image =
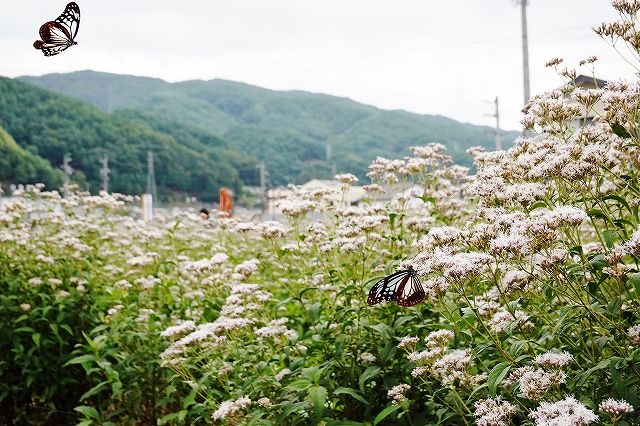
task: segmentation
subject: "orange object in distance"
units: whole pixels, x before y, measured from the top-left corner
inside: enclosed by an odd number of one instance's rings
[[[231,217],[233,208],[233,198],[232,191],[228,188],[222,187],[219,192],[219,217]]]

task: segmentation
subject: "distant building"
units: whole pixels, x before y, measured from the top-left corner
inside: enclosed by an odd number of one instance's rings
[[[313,179],[298,187],[307,191],[322,189],[331,190],[334,194],[332,197],[335,202],[341,202],[345,205],[356,205],[367,195],[365,190],[360,186],[350,186],[344,195],[344,197],[340,189],[342,184],[336,181],[319,179]],[[277,207],[278,201],[285,199],[292,195],[296,192],[291,189],[283,187],[278,187],[267,191],[268,207],[268,211],[275,216],[281,213]]]
[[[601,101],[598,101],[588,112],[581,105],[582,115],[574,120],[572,124],[573,129],[592,123],[595,117],[604,115],[604,110]],[[588,89],[602,89],[608,82],[608,81],[584,75],[579,75],[575,80],[575,86],[579,88]]]
[[[360,186],[349,186],[346,193],[343,198],[340,191],[341,183],[334,180],[312,179],[299,187],[305,190],[324,189],[336,190],[336,194],[334,198],[335,201],[342,201],[347,205],[357,205],[362,199],[366,197],[366,191]]]

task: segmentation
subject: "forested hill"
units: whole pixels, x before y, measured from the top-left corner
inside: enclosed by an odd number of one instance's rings
[[[0,183],[10,184],[11,183],[35,183],[39,182],[44,183],[50,188],[55,188],[59,187],[62,181],[62,176],[60,171],[54,169],[48,161],[19,146],[13,138],[4,128],[0,127]]]
[[[0,154],[9,153],[13,161],[5,165],[6,159],[0,160],[0,170],[6,175],[0,175],[0,182],[26,183],[41,180],[52,185],[59,184],[59,173],[50,167],[60,167],[64,153],[72,154],[72,166],[76,171],[73,178],[83,190],[88,186],[94,193],[99,189],[101,160],[106,154],[109,158],[109,168],[111,172],[110,190],[138,195],[145,190],[147,154],[150,149],[154,153],[157,185],[159,193],[169,195],[187,193],[206,199],[214,199],[220,186],[227,186],[239,192],[243,184],[239,171],[248,170],[245,180],[255,179],[255,158],[237,151],[223,140],[211,135],[202,136],[192,129],[183,127],[178,123],[157,123],[155,118],[144,117],[141,113],[121,111],[116,114],[109,114],[87,103],[16,80],[0,77],[0,124],[13,138],[1,133]],[[13,164],[20,164],[17,170]]]
[[[481,145],[491,148],[494,144],[493,128],[462,123],[440,116],[419,115],[403,111],[388,111],[361,104],[348,99],[299,91],[275,91],[225,80],[191,81],[168,83],[159,79],[86,71],[67,74],[51,74],[39,77],[21,77],[22,80],[89,102],[106,112],[111,112],[123,109],[144,113],[145,119],[154,118],[156,125],[171,122],[190,129],[201,137],[215,135],[227,141],[239,150],[266,162],[272,184],[300,183],[312,177],[330,177],[333,162],[338,172],[351,172],[363,177],[371,160],[380,155],[395,158],[409,155],[409,146],[437,142],[444,143],[459,164],[471,165],[471,158],[464,152],[471,146]],[[508,131],[503,140],[512,141],[519,134]],[[332,158],[327,162],[327,146],[331,146]]]

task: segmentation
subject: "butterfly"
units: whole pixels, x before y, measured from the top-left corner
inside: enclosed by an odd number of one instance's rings
[[[74,2],[69,2],[62,14],[54,21],[50,21],[43,24],[40,28],[39,33],[41,40],[36,40],[33,44],[34,48],[42,50],[45,56],[51,56],[56,55],[73,45],[78,43],[74,41],[78,31],[80,20],[80,10],[78,5]]]
[[[408,269],[396,272],[381,279],[370,290],[367,301],[368,305],[374,305],[383,301],[396,301],[399,306],[408,307],[419,304],[425,297],[425,292],[416,270],[415,271],[410,265]]]

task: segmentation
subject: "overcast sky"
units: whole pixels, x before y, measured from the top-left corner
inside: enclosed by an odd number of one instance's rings
[[[402,109],[418,113],[437,114],[476,124],[494,125],[494,119],[484,115],[493,112],[490,101],[499,96],[502,128],[519,129],[520,112],[523,102],[520,9],[513,0],[111,0],[78,0],[82,15],[77,45],[55,57],[46,57],[32,47],[41,24],[58,16],[66,4],[65,0],[19,0],[4,2],[0,16],[0,75],[11,77],[90,69],[100,71],[156,77],[171,81],[222,78],[280,90],[297,89],[340,96],[387,109]],[[608,0],[531,0],[528,9],[530,44],[531,93],[535,94],[559,86],[561,79],[543,64],[552,58],[561,56],[571,68],[590,55],[598,55],[597,76],[606,79],[633,78],[633,70],[590,28],[617,17]]]

